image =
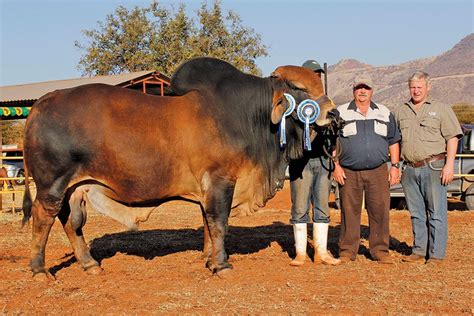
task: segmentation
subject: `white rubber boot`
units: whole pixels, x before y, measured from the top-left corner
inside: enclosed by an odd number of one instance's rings
[[[306,259],[307,237],[307,224],[305,223],[299,223],[293,225],[295,243],[296,257],[290,263],[291,266],[302,266],[304,263]]]
[[[315,258],[314,263],[322,262],[324,264],[333,265],[337,265],[341,263],[339,259],[334,258],[331,253],[327,249],[327,242],[329,223],[313,223],[313,237],[315,253]]]

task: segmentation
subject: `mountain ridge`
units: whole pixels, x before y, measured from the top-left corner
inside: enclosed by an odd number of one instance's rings
[[[328,67],[328,93],[337,105],[352,101],[352,82],[357,75],[363,74],[370,77],[374,83],[374,101],[385,105],[392,109],[410,99],[407,84],[408,79],[416,70],[423,70],[429,74],[432,82],[431,97],[439,102],[451,105],[461,103],[474,104],[474,32],[463,38],[449,50],[436,56],[420,58],[397,64],[382,66],[373,66],[355,59],[347,58],[341,60],[337,63]]]

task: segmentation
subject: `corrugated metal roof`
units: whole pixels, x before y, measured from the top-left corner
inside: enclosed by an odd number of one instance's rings
[[[102,83],[116,86],[154,73],[156,71],[150,70],[137,72],[120,74],[117,75],[101,76],[80,78],[63,80],[50,81],[26,84],[7,86],[0,86],[0,102],[16,101],[23,100],[35,100],[49,92],[59,89],[63,89],[70,88],[86,84],[97,83]]]

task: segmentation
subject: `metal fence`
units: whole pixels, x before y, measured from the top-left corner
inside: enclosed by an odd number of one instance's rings
[[[24,191],[25,191],[24,186],[20,186],[15,184],[10,188],[8,185],[7,181],[12,181],[14,184],[14,180],[25,180],[25,177],[0,177],[0,183],[4,183],[3,184],[0,189],[0,210],[4,209],[3,208],[3,195],[12,195],[10,209],[11,207],[12,213],[16,211],[15,207],[15,203],[17,199],[21,201],[23,199]],[[23,160],[23,156],[13,157],[6,157],[0,156],[0,159],[2,163],[1,167],[3,167],[3,159],[14,160]],[[33,180],[31,177],[29,179]]]

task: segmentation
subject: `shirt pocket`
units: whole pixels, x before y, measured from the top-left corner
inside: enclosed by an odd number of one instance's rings
[[[387,137],[387,125],[383,123],[377,122],[379,121],[374,121],[374,132],[379,135],[385,137]]]
[[[350,122],[352,123],[348,123],[343,127],[342,131],[342,135],[343,137],[347,137],[352,136],[357,134],[357,131],[356,122]]]
[[[429,142],[433,142],[438,141],[441,136],[440,133],[440,119],[432,117],[428,118],[424,118],[420,123],[421,130],[421,134],[420,136],[421,140]]]
[[[402,139],[404,142],[408,142],[409,140],[409,131],[410,121],[412,120],[404,119],[399,121],[399,127]]]

